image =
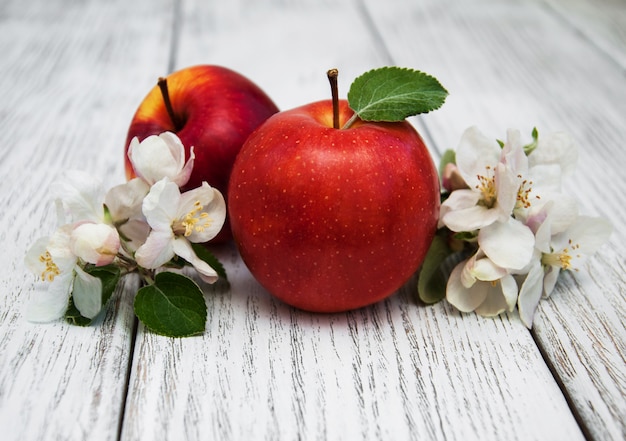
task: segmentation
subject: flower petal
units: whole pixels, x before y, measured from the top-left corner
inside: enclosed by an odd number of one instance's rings
[[[480,247],[491,260],[497,265],[504,268],[516,270],[524,268],[530,261],[533,255],[535,240],[532,231],[526,226],[513,218],[509,218],[507,222],[496,222],[488,226],[481,229],[478,235],[478,242]]]
[[[507,167],[504,164],[500,163],[496,167],[495,180],[497,199],[496,207],[499,215],[498,220],[505,221],[512,213],[517,201],[518,191],[520,187],[520,175],[513,170]]]
[[[78,267],[75,267],[76,275],[73,286],[72,296],[74,304],[82,316],[92,319],[99,313],[102,308],[102,283],[100,279],[88,274]]]
[[[508,274],[507,270],[503,268],[496,265],[493,261],[488,258],[478,258],[469,270],[471,273],[474,279],[482,281],[495,281],[500,279]]]
[[[135,261],[141,266],[148,269],[155,269],[170,261],[175,255],[173,248],[174,236],[172,230],[152,230],[143,245],[138,248],[135,254]]]
[[[542,266],[538,260],[532,267],[524,280],[520,289],[518,300],[518,308],[520,317],[525,326],[529,329],[532,328],[533,318],[538,304],[542,297],[543,289],[544,271]]]
[[[507,141],[503,147],[502,150],[501,162],[506,165],[506,167],[518,174],[525,175],[528,169],[528,158],[524,151],[521,139],[521,134],[519,130],[515,129],[507,129]]]
[[[508,309],[508,305],[505,297],[503,293],[503,288],[500,282],[493,283],[489,282],[481,282],[480,287],[486,291],[486,295],[485,299],[475,310],[476,313],[482,316],[489,317],[497,316]]]
[[[144,221],[137,219],[132,219],[119,227],[119,231],[125,238],[126,244],[131,251],[136,251],[140,246],[144,244],[151,230],[149,225]]]
[[[144,199],[142,209],[148,223],[153,229],[159,229],[164,230],[171,229],[172,223],[177,216],[180,198],[180,191],[177,185],[166,178],[164,178],[153,185],[148,194]]]
[[[72,271],[76,264],[77,258],[70,248],[71,233],[73,226],[68,224],[60,227],[50,236],[50,239],[46,249],[50,254],[51,258],[58,268],[61,273]]]
[[[40,258],[40,256],[44,255],[46,251],[49,241],[49,237],[42,237],[37,240],[29,249],[25,255],[24,262],[27,268],[32,272],[39,276],[44,272],[46,266],[44,262]]]
[[[208,283],[215,283],[218,279],[218,274],[212,267],[198,257],[193,250],[189,241],[183,238],[175,238],[173,245],[174,252],[192,265],[196,269],[202,280]]]
[[[105,197],[105,202],[114,223],[135,218],[143,218],[142,207],[143,198],[148,194],[150,187],[146,182],[139,178],[135,178],[125,183],[112,187],[107,193]]]
[[[205,242],[216,236],[222,228],[225,221],[226,213],[226,205],[223,195],[216,189],[203,182],[202,186],[186,192],[181,195],[178,214],[181,219],[189,215],[195,223],[194,227],[190,229],[190,234],[185,237],[192,242],[197,243]]]
[[[469,312],[473,311],[485,300],[487,293],[484,284],[479,284],[478,289],[475,289],[476,284],[470,288],[466,288],[461,281],[461,275],[465,266],[468,261],[463,261],[455,267],[449,277],[446,289],[446,297],[447,301],[459,310],[463,312]]]
[[[477,127],[470,127],[462,134],[460,142],[456,152],[456,162],[459,171],[463,178],[471,189],[480,184],[476,176],[484,174],[487,166],[494,167],[499,161],[501,150],[496,140],[488,138],[480,132]]]
[[[63,317],[67,309],[68,305],[69,295],[74,276],[72,271],[56,276],[52,282],[40,282],[35,284],[35,290],[29,302],[26,306],[25,316],[28,321],[39,323],[51,322]]]
[[[559,236],[563,239],[568,238],[568,242],[578,246],[576,252],[589,255],[595,253],[609,238],[612,232],[612,226],[610,222],[603,218],[599,217],[579,216],[577,220],[566,232]],[[564,241],[563,244],[567,246]]]
[[[507,275],[500,280],[501,284],[502,293],[508,307],[508,311],[513,311],[517,303],[519,293],[517,283],[512,275]]]
[[[453,231],[457,232],[466,231],[472,231],[483,227],[495,222],[499,215],[497,211],[477,204],[480,199],[480,193],[469,190],[458,190],[451,193],[449,197],[441,206],[441,223]]]
[[[558,280],[558,276],[560,275],[561,268],[558,266],[548,266],[545,271],[545,275],[543,281],[543,297],[549,297],[554,289],[555,286]]]
[[[51,192],[59,207],[59,215],[61,223],[84,221],[91,221],[98,222],[102,220],[103,214],[102,202],[103,198],[103,194],[101,183],[90,174],[82,171],[68,171],[63,173],[60,179],[51,185]]]

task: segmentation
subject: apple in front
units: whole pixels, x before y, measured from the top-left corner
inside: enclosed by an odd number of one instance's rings
[[[255,278],[271,293],[286,303],[301,309],[318,312],[334,312],[350,310],[378,302],[396,292],[420,267],[436,231],[440,200],[439,178],[431,157],[417,131],[407,122],[366,122],[358,120],[348,129],[333,129],[333,105],[329,99],[273,115],[248,138],[234,164],[229,187],[229,212],[234,238],[243,260]],[[346,101],[340,100],[338,110],[340,123],[344,124],[353,114]]]
[[[193,145],[195,157],[194,167],[189,182],[183,187],[183,191],[201,186],[204,181],[221,191],[228,201],[227,188],[230,174],[235,158],[249,134],[270,116],[279,111],[272,100],[254,83],[240,74],[224,67],[212,65],[198,65],[179,70],[166,77],[168,94],[175,120],[169,115],[161,87],[155,86],[140,104],[130,124],[126,141],[126,151],[133,137],[138,137],[140,141],[151,135],[157,135],[165,131],[175,132],[181,140],[189,158],[189,150]],[[230,227],[226,224],[221,233],[211,242],[222,242],[231,239]],[[125,166],[128,180],[135,175],[127,156]]]

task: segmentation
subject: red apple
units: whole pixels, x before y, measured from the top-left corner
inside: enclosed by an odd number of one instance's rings
[[[277,112],[278,108],[260,88],[244,76],[227,68],[211,65],[199,65],[180,70],[167,76],[167,91],[176,122],[172,121],[164,100],[163,92],[159,86],[155,86],[140,104],[129,127],[126,143],[126,150],[134,136],[138,137],[140,141],[151,135],[157,135],[165,131],[175,132],[184,144],[188,158],[190,147],[194,147],[195,161],[191,178],[182,191],[198,187],[205,181],[222,192],[228,200],[227,187],[230,174],[235,158],[249,134],[270,116]],[[222,242],[231,238],[230,228],[227,223],[223,230],[213,242]],[[127,156],[125,164],[127,178],[132,179],[135,175]]]
[[[438,174],[421,137],[407,121],[376,123],[358,120],[347,129],[333,129],[333,106],[331,100],[317,102],[277,114],[271,117],[248,138],[234,164],[229,187],[229,212],[234,238],[243,260],[256,279],[271,293],[288,304],[306,310],[321,312],[345,311],[378,302],[394,293],[413,275],[422,263],[436,230],[440,196]],[[345,101],[340,100],[338,110],[340,127],[354,114]]]

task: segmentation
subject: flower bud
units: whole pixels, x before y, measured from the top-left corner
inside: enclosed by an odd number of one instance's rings
[[[129,146],[128,155],[136,175],[151,185],[166,177],[168,178],[179,186],[183,186],[190,178],[195,156],[191,146],[189,159],[185,163],[185,148],[177,135],[171,132],[165,132],[159,135],[152,135],[140,142],[137,137],[133,138]]]
[[[118,253],[120,245],[120,240],[119,235],[116,229],[108,225],[100,223],[83,223],[74,228],[71,234],[70,243],[70,248],[75,255],[86,262],[99,266],[103,266],[112,263]]]
[[[457,166],[453,163],[449,163],[445,165],[442,176],[442,184],[445,189],[449,192],[459,189],[463,189],[468,188],[467,184],[464,180]]]

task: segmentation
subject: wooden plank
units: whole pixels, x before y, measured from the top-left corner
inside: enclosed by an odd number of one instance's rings
[[[322,315],[297,311],[273,299],[251,276],[232,246],[216,251],[226,267],[233,286],[228,291],[215,287],[207,289],[209,318],[205,335],[183,340],[161,338],[139,328],[122,435],[123,439],[165,439],[182,435],[188,439],[483,439],[582,439],[581,433],[559,389],[532,338],[515,316],[492,320],[460,315],[444,303],[431,307],[418,307],[413,299],[414,281],[388,300],[377,305],[344,314]],[[379,39],[360,9],[351,2],[333,2],[332,6],[315,1],[284,4],[186,2],[183,7],[177,67],[206,62],[226,65],[240,71],[261,85],[282,109],[329,97],[324,73],[328,67],[339,67],[343,96],[351,80],[366,69],[387,63],[388,55],[380,49],[394,39]],[[406,11],[393,2],[380,6],[402,23]],[[413,66],[422,59],[407,58]]]
[[[129,279],[118,292],[111,308],[91,327],[79,328],[61,322],[38,326],[27,322],[22,314],[24,303],[33,294],[35,277],[23,266],[23,255],[34,240],[52,232],[56,223],[48,189],[59,173],[68,169],[82,169],[102,178],[107,187],[123,182],[123,149],[127,127],[136,105],[147,87],[155,81],[154,72],[167,66],[169,27],[172,12],[168,2],[70,2],[59,0],[3,1],[0,17],[0,36],[2,97],[0,101],[0,207],[0,233],[3,250],[0,254],[0,266],[3,270],[0,301],[0,427],[2,440],[116,440],[123,410],[135,322],[130,294],[137,285]],[[158,28],[160,33],[148,32],[148,23]]]
[[[626,70],[626,6],[623,1],[615,0],[594,1],[590,0],[542,0],[558,17],[579,32],[583,38],[592,43],[601,51],[620,65],[622,70]]]
[[[624,162],[623,138],[626,133],[623,117],[626,112],[626,90],[623,86],[623,70],[598,50],[595,43],[586,41],[577,31],[544,9],[527,4],[476,1],[471,3],[442,2],[393,2],[406,13],[399,17],[375,2],[368,2],[370,13],[387,43],[393,60],[402,65],[419,59],[422,68],[432,70],[451,90],[450,100],[442,110],[423,118],[439,149],[456,148],[456,138],[465,126],[477,124],[493,137],[501,137],[508,126],[530,131],[535,124],[544,132],[563,130],[570,132],[580,144],[579,169],[575,178],[565,182],[566,191],[577,196],[581,203],[581,213],[605,216],[613,223],[614,232],[609,244],[574,277],[565,277],[550,300],[541,304],[533,334],[566,393],[587,436],[593,439],[622,439],[626,431],[623,416],[626,412],[625,349],[626,334],[624,322],[626,284],[624,279],[625,243],[625,184],[617,165]],[[594,7],[604,11],[611,2],[594,2]],[[597,15],[584,28],[598,28]],[[585,14],[577,14],[583,22]]]

